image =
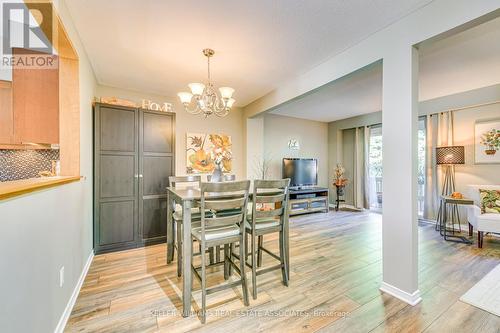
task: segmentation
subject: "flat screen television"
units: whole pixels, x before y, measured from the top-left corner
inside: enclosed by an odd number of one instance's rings
[[[317,159],[286,158],[283,158],[283,178],[291,178],[290,187],[298,187],[313,186],[317,185],[318,171]]]

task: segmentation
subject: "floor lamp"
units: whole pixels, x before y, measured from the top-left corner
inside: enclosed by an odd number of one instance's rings
[[[436,147],[436,164],[441,165],[445,168],[444,171],[445,173],[442,190],[442,196],[448,196],[455,191],[455,186],[454,165],[461,164],[465,164],[465,153],[464,146],[447,146],[443,147]]]
[[[465,164],[465,151],[464,146],[444,146],[436,148],[436,164],[444,167],[444,177],[441,195],[443,197],[450,196],[455,190],[455,180],[454,165]],[[460,221],[458,213],[458,205],[452,205],[452,222],[454,221],[455,213],[458,221]],[[442,213],[442,200],[440,200],[440,207],[438,213],[438,222]],[[436,225],[436,230],[438,230],[439,222]],[[446,228],[446,221],[444,221],[444,228]],[[454,230],[454,224],[453,226],[453,232]]]

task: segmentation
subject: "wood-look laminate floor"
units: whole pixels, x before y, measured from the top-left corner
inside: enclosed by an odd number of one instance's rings
[[[176,263],[165,266],[165,245],[161,245],[96,256],[92,264],[66,327],[66,332],[183,332],[190,331],[223,332],[406,332],[500,332],[500,318],[462,302],[458,298],[500,262],[500,238],[485,237],[483,249],[443,241],[432,225],[421,224],[419,228],[419,287],[424,301],[414,307],[379,291],[382,273],[381,256],[381,215],[370,213],[331,212],[327,214],[314,214],[291,218],[290,226],[291,266],[290,287],[281,285],[279,270],[258,277],[259,292],[257,301],[250,298],[250,307],[243,306],[240,287],[207,296],[209,312],[206,325],[202,325],[195,314],[188,318],[181,317],[181,279],[176,277]],[[222,267],[211,269],[209,276],[209,286],[223,282]],[[193,311],[199,310],[200,298],[199,283],[194,281]],[[277,238],[270,237],[264,241],[267,248],[277,250]],[[264,265],[274,264],[273,259],[264,254]]]

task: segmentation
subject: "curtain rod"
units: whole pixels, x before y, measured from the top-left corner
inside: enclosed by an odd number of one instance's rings
[[[459,108],[455,108],[441,111],[428,114],[426,115],[431,116],[441,114],[447,112],[451,112],[460,111],[464,110],[478,107],[491,105],[500,103],[500,99],[496,101],[472,105]]]
[[[436,115],[441,114],[447,112],[451,112],[460,111],[472,108],[491,105],[500,103],[500,99],[496,101],[490,102],[472,105],[459,108],[457,108],[449,109],[432,113],[419,116],[417,117],[423,117]],[[338,129],[341,131],[345,130],[361,128],[366,126],[367,127],[378,126],[383,124],[381,123],[378,123],[369,125],[361,126],[357,126],[357,127]],[[378,112],[382,112],[384,111],[380,111]]]

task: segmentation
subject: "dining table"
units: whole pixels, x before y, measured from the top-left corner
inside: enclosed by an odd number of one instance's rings
[[[174,253],[174,228],[172,218],[176,205],[180,205],[182,210],[183,225],[182,230],[182,301],[183,307],[182,316],[186,317],[190,316],[191,310],[192,262],[191,217],[191,209],[198,207],[201,196],[200,188],[195,186],[178,186],[167,188],[167,250],[166,261],[168,265],[173,261]],[[206,196],[215,199],[230,199],[236,194],[232,193],[207,193]],[[289,230],[288,215],[286,213],[284,224],[285,243],[288,243]],[[259,193],[273,194],[278,192],[272,189],[259,189]],[[253,195],[253,188],[249,189],[249,203]],[[289,253],[286,253],[287,264],[289,265]],[[284,248],[289,249],[288,244]]]

